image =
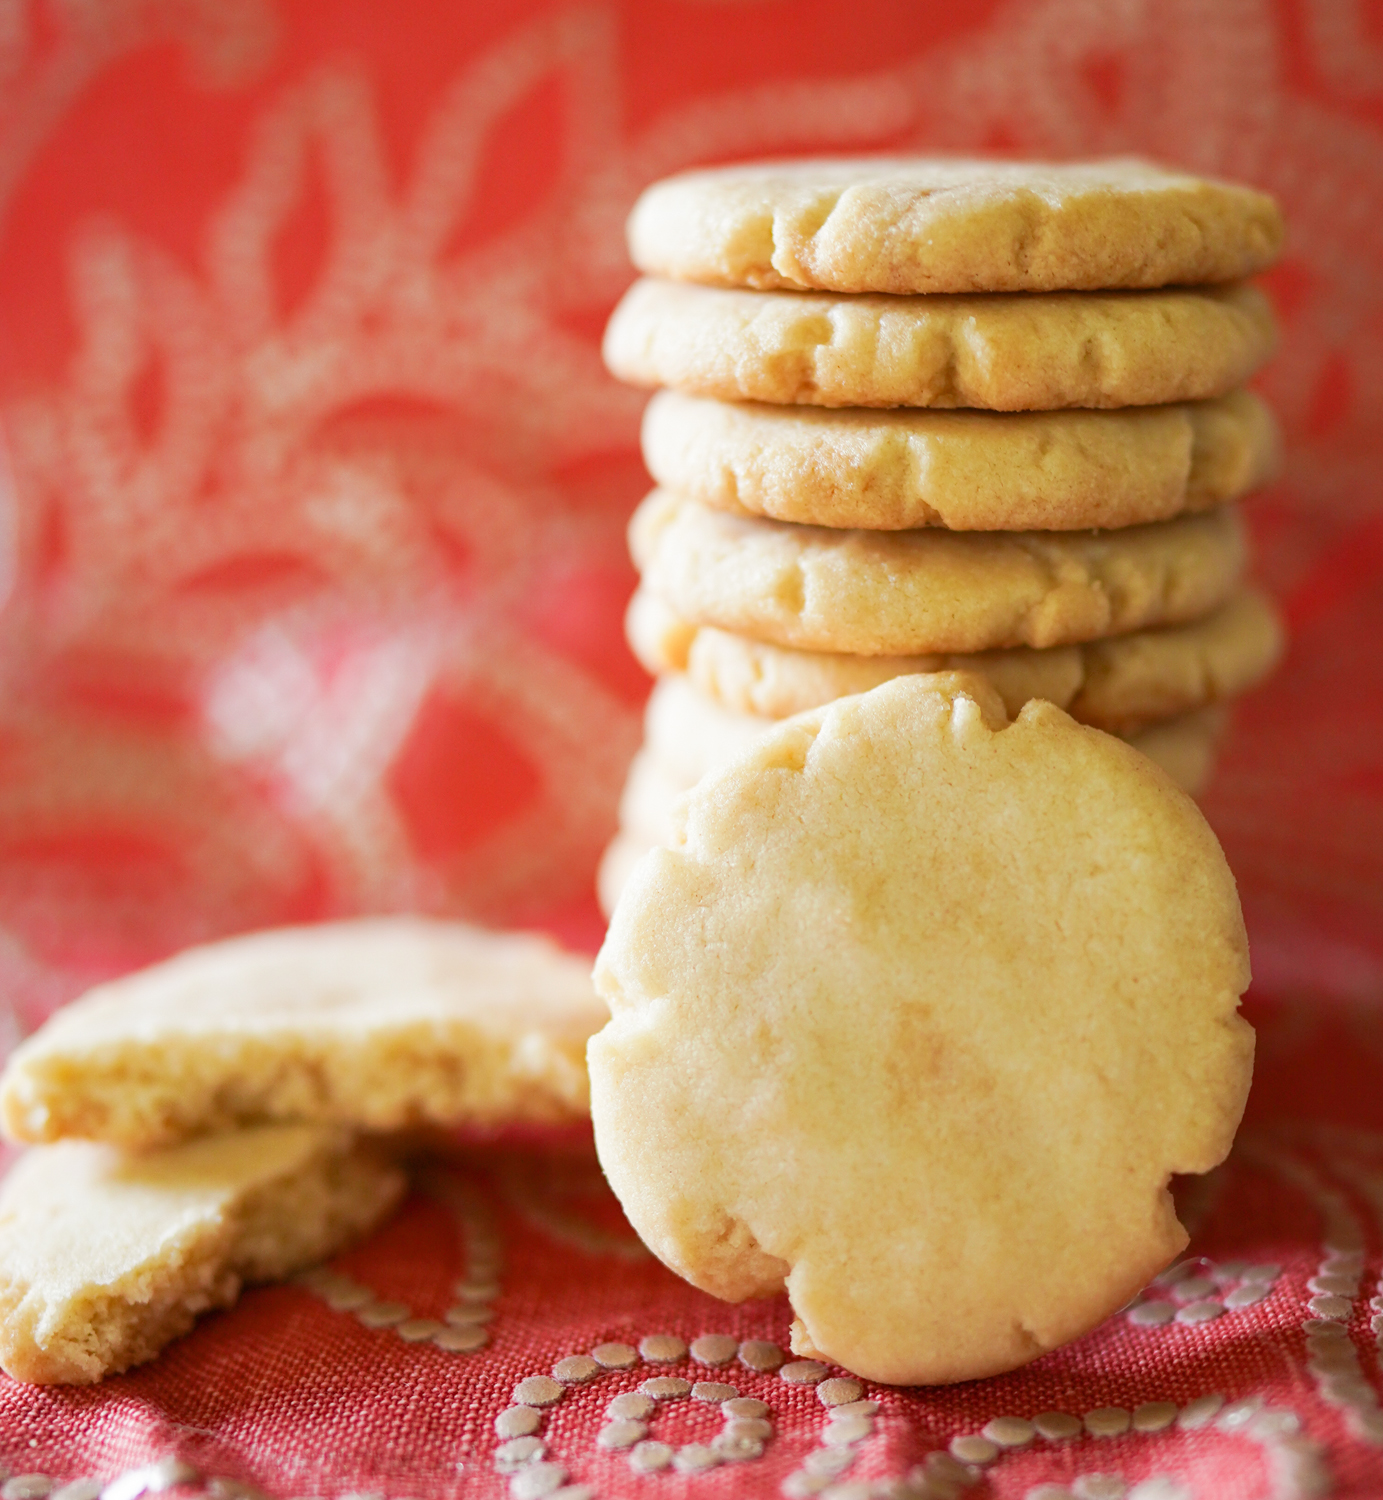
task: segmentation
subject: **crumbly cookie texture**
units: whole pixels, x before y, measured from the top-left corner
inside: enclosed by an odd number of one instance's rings
[[[87,1384],[153,1358],[166,1343],[189,1330],[200,1312],[234,1303],[243,1283],[279,1279],[334,1253],[378,1222],[400,1199],[406,1184],[402,1172],[342,1130],[310,1126],[276,1126],[214,1136],[160,1152],[131,1155],[109,1146],[74,1141],[36,1148],[22,1155],[0,1186],[0,1364],[13,1378],[32,1383]]]
[[[1144,526],[1104,532],[959,533],[933,529],[881,532],[801,526],[754,517],[732,516],[655,489],[636,511],[629,528],[630,551],[647,587],[692,624],[713,626],[784,646],[865,655],[906,655],[1068,644],[1196,618],[1219,606],[1232,594],[1244,567],[1244,531],[1233,507]]]
[[[636,203],[628,228],[631,257],[642,271],[675,278],[733,286],[887,293],[944,293],[1145,287],[1231,280],[1265,269],[1280,253],[1285,226],[1271,197],[1247,187],[1187,175],[1133,158],[1062,164],[945,158],[868,158],[748,164],[681,174],[651,185]]]
[[[1262,591],[1243,586],[1219,609],[1185,624],[1142,630],[1077,645],[914,656],[870,656],[794,649],[687,622],[645,589],[637,590],[625,619],[628,639],[635,655],[651,674],[683,673],[708,697],[730,709],[767,718],[783,718],[874,687],[896,676],[950,670],[973,671],[989,680],[1013,716],[1032,698],[1046,698],[1080,721],[1123,734],[1149,723],[1182,714],[1245,693],[1269,674],[1282,653],[1282,631],[1276,611]]]
[[[630,287],[607,326],[603,351],[611,373],[635,385],[668,387],[718,399],[829,407],[970,407],[1009,411],[1142,406],[1218,397],[1242,385],[1270,354],[1276,337],[1270,306],[1259,289],[1244,285],[1136,292],[1052,293],[1044,296],[852,297],[826,293],[785,294],[708,287],[645,279]]]
[[[936,526],[957,530],[1071,530],[1144,524],[1228,502],[1273,479],[1279,466],[1279,436],[1267,406],[1247,390],[1204,402],[1108,411],[1009,412],[836,409],[733,403],[662,390],[650,400],[643,422],[643,457],[658,484],[716,509],[804,524],[886,530]]]
[[[870,1379],[899,1384],[952,1382],[1000,1373],[1080,1335],[1120,1306],[1186,1245],[1167,1188],[1170,1173],[1206,1172],[1227,1154],[1248,1093],[1253,1034],[1236,1009],[1250,972],[1234,882],[1212,833],[1190,799],[1132,748],[1037,701],[1008,726],[999,698],[978,678],[908,677],[778,726],[687,796],[678,844],[639,861],[617,906],[595,973],[613,1020],[589,1044],[593,1116],[601,1162],[634,1227],[669,1268],[730,1302],[786,1290],[808,1347]]]
[[[10,1138],[40,1143],[73,1136],[143,1149],[241,1125],[302,1120],[384,1131],[408,1126],[574,1120],[588,1113],[585,1040],[606,1018],[591,986],[588,962],[535,935],[489,933],[458,924],[402,916],[284,929],[211,944],[98,988],[58,1013],[12,1054],[0,1085],[0,1113]]]

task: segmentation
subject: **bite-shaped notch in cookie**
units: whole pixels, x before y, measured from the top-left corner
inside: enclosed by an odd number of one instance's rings
[[[979,678],[942,674],[901,678],[773,729],[688,794],[677,847],[650,851],[631,871],[595,970],[613,1019],[589,1044],[593,1115],[601,1162],[633,1225],[664,1263],[704,1290],[732,1301],[786,1289],[802,1329],[795,1346],[887,1383],[942,1383],[998,1374],[1080,1335],[1122,1305],[1186,1244],[1167,1189],[1170,1174],[1207,1171],[1227,1154],[1248,1093],[1253,1034],[1236,1010],[1250,974],[1236,887],[1213,834],[1189,798],[1132,748],[1036,700],[1009,725],[997,694]]]
[[[654,846],[678,843],[682,795],[693,787],[708,767],[688,771],[680,756],[659,757],[650,743],[633,761],[621,799],[619,831],[604,852],[597,872],[597,892],[600,908],[608,919],[613,913],[624,885],[640,859]],[[1222,706],[1213,706],[1148,725],[1142,730],[1119,736],[1163,769],[1175,784],[1191,796],[1199,796],[1214,775],[1219,746],[1227,726],[1228,710]],[[769,732],[777,721],[755,720],[703,699],[706,711],[725,726],[728,745],[720,759],[729,759],[758,734]],[[658,687],[686,687],[677,679],[666,679]],[[690,687],[687,695],[702,696]]]

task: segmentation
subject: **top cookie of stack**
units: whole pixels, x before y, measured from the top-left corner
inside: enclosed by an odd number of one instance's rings
[[[686,173],[655,183],[640,197],[629,222],[630,255],[641,271],[683,281],[761,289],[903,294],[1129,289],[1234,281],[1268,268],[1279,255],[1285,227],[1272,198],[1251,188],[1180,174],[1135,158],[1056,164],[986,159],[872,157],[749,164]]]
[[[1001,652],[1028,651],[1034,673],[1061,665],[1077,676],[1100,672],[1094,642],[1113,641],[1111,696],[1119,711],[1079,712],[1090,696],[1072,681],[1065,706],[1096,725],[1126,734],[1206,710],[1264,676],[1281,647],[1270,605],[1242,584],[1243,535],[1233,501],[1273,477],[1279,449],[1271,413],[1243,384],[1271,353],[1276,333],[1267,299],[1242,279],[1273,263],[1284,235],[1279,209],[1266,194],[1129,160],[1055,165],[945,159],[865,159],[750,165],[687,173],[650,186],[629,220],[631,256],[644,273],[613,314],[604,343],[609,369],[634,384],[660,387],[644,418],[643,454],[659,486],[635,515],[630,542],[643,579],[628,622],[634,652],[657,675],[680,674],[722,709],[779,718],[901,673],[961,665],[999,680]]]

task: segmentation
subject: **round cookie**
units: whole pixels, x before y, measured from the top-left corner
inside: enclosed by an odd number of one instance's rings
[[[870,1379],[902,1384],[961,1381],[1006,1371],[1084,1333],[1123,1304],[1186,1245],[1166,1186],[1171,1173],[1209,1171],[1229,1150],[1251,1078],[1252,1031],[1235,1012],[1250,971],[1233,876],[1196,806],[1136,751],[1038,701],[1007,728],[1001,704],[976,678],[907,677],[779,726],[690,793],[680,847],[653,850],[633,870],[596,963],[595,982],[613,1017],[588,1047],[597,1148],[607,1177],[639,1235],[672,1270],[729,1302],[787,1291],[796,1316],[793,1351],[835,1361]]]
[[[1031,698],[1046,698],[1081,721],[1119,733],[1247,692],[1269,673],[1281,654],[1282,632],[1274,607],[1260,591],[1243,587],[1218,609],[1186,624],[1143,630],[1077,645],[914,656],[869,656],[800,650],[758,641],[726,631],[688,624],[645,589],[635,592],[625,626],[634,654],[653,675],[683,672],[705,695],[734,711],[781,719],[876,686],[896,676],[950,670],[975,671],[995,686],[1012,716]]]
[[[935,297],[844,296],[827,293],[775,293],[715,288],[644,279],[630,288],[610,319],[604,338],[604,360],[614,375],[637,386],[665,386],[718,399],[830,407],[974,407],[1005,411],[1141,406],[1218,397],[1242,385],[1271,353],[1276,335],[1269,303],[1258,289],[1245,285],[1131,292]]]
[[[1104,411],[1012,412],[823,409],[726,402],[661,390],[646,407],[642,437],[644,460],[658,484],[715,509],[803,524],[883,530],[936,526],[957,530],[1071,530],[1144,524],[1231,501],[1274,478],[1279,460],[1278,435],[1270,410],[1251,392],[1239,391],[1205,402]]]
[[[973,671],[985,677],[1000,694],[1012,715],[1034,696],[1065,706],[1079,689],[1083,677],[1082,648],[1072,645],[1035,649],[1023,647],[977,653],[941,653],[870,656],[778,646],[735,633],[689,623],[646,588],[639,587],[631,599],[625,620],[626,638],[635,657],[653,677],[684,673],[704,697],[731,711],[771,719],[781,719],[872,688],[896,676],[951,670]]]
[[[1116,531],[961,533],[932,529],[890,532],[821,528],[729,515],[655,489],[642,503],[629,524],[630,549],[645,585],[688,621],[802,649],[876,655],[985,651],[1021,645],[1045,648],[1203,616],[1229,598],[1243,570],[1245,541],[1234,507]]]
[[[632,260],[645,272],[712,284],[847,292],[940,293],[1144,287],[1230,280],[1263,270],[1277,258],[1285,232],[1280,212],[1271,197],[1250,188],[1174,172],[1132,157],[1063,164],[916,157],[813,160],[751,164],[683,173],[651,185],[636,204],[627,227]]]

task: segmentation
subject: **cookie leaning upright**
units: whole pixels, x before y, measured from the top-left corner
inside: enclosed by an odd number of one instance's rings
[[[949,674],[901,678],[774,728],[688,794],[675,848],[652,850],[631,873],[596,966],[596,983],[614,1018],[589,1046],[593,1116],[600,1159],[633,1225],[664,1262],[699,1287],[730,1301],[787,1290],[795,1313],[794,1350],[828,1357],[869,1378],[905,1384],[968,1380],[1010,1369],[1086,1331],[1121,1305],[1186,1244],[1166,1189],[1171,1172],[1205,1172],[1227,1153],[1248,1091],[1253,1035],[1235,1010],[1250,975],[1233,877],[1196,806],[1138,753],[1039,700],[1008,725],[1000,699],[980,678]]]

